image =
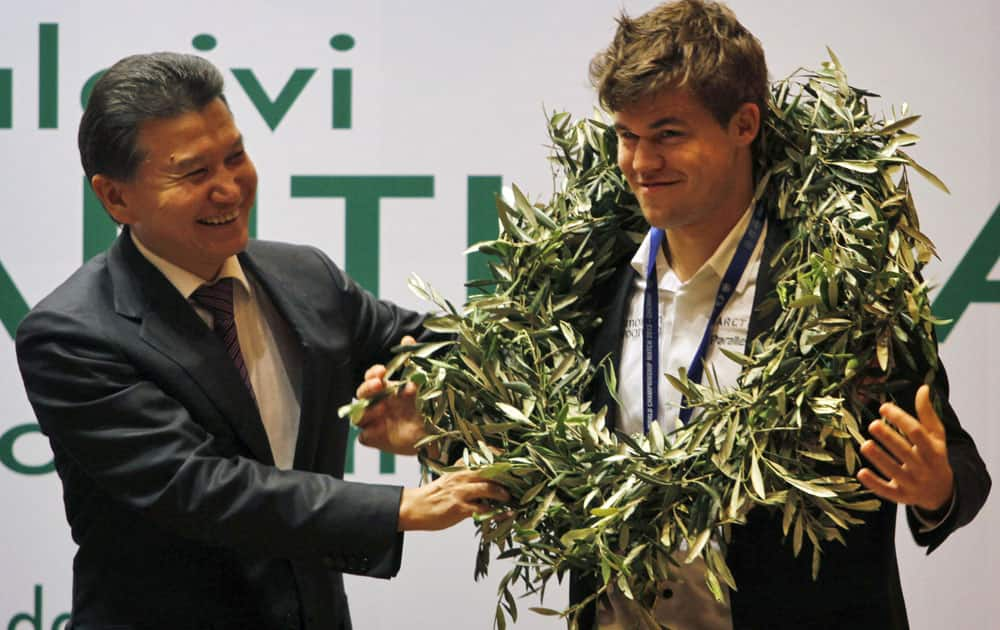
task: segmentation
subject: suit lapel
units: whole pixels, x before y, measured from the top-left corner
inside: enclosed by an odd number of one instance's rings
[[[333,382],[334,376],[328,361],[321,360],[323,356],[331,356],[323,339],[315,335],[320,323],[311,320],[311,314],[315,312],[293,288],[300,285],[289,271],[296,271],[285,265],[268,264],[254,253],[253,244],[239,256],[241,264],[250,271],[266,292],[274,306],[290,328],[299,344],[302,363],[302,381],[300,385],[300,418],[293,466],[297,469],[311,469],[319,441],[321,411],[329,389],[322,384]]]
[[[744,353],[749,355],[752,341],[765,331],[772,329],[780,313],[777,303],[772,298],[776,287],[771,265],[773,258],[788,238],[786,229],[782,222],[771,218],[768,222],[767,231],[756,282],[756,286]]]
[[[125,230],[109,251],[109,266],[114,287],[116,311],[122,316],[141,321],[140,336],[149,345],[181,367],[228,421],[256,458],[265,463],[274,463],[269,442],[257,409],[223,345],[171,283],[138,252]]]
[[[626,321],[626,310],[636,274],[628,258],[616,271],[612,278],[610,288],[607,293],[610,299],[603,323],[594,340],[592,355],[592,361],[597,362],[607,358],[616,375],[616,381],[620,374],[619,368]],[[619,406],[609,388],[603,374],[598,374],[595,378],[595,392],[594,399],[596,409],[607,407],[606,424],[610,430],[615,428],[619,414]]]

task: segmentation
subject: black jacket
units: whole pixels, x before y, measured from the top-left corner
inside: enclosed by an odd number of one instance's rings
[[[815,628],[892,630],[908,628],[894,545],[897,505],[885,501],[879,511],[864,514],[866,524],[852,527],[846,534],[846,547],[834,542],[825,544],[818,580],[811,578],[811,554],[807,548],[795,559],[789,541],[782,535],[781,516],[759,509],[750,512],[746,525],[734,527],[726,559],[739,589],[730,593],[734,630],[766,630]],[[949,459],[955,473],[956,505],[948,520],[929,533],[919,533],[919,525],[908,511],[909,525],[918,544],[935,549],[957,528],[970,522],[985,502],[992,482],[971,437],[962,429],[948,401],[948,382],[942,367],[932,387],[932,398],[941,402],[942,420],[946,428]],[[617,370],[627,306],[635,272],[626,262],[605,289],[607,294],[601,302],[611,305],[591,346],[594,360],[610,355]],[[756,288],[754,312],[749,325],[748,342],[773,325],[777,312],[762,317],[758,306],[774,287],[768,263],[787,236],[773,220],[768,227]],[[898,376],[912,384],[898,393],[899,404],[914,416],[913,399],[922,379],[903,374]],[[601,383],[595,389],[595,408],[608,406],[608,425],[613,428],[619,410]],[[597,589],[579,576],[571,576],[570,602],[578,602]],[[589,607],[582,612],[580,628],[594,628],[594,606]]]

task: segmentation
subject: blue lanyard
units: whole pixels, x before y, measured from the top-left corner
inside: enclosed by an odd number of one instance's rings
[[[647,263],[643,310],[643,419],[644,433],[648,433],[651,424],[656,421],[658,410],[659,336],[659,323],[658,286],[656,270],[656,259],[665,237],[664,230],[652,227],[649,233],[650,241],[649,257]],[[688,380],[697,383],[701,382],[704,360],[709,344],[714,323],[732,296],[747,267],[765,223],[763,208],[757,205],[720,284],[704,334],[687,371]],[[682,398],[679,417],[685,425],[689,420],[694,408],[686,405],[686,399]]]
[[[650,425],[656,420],[658,406],[659,342],[659,323],[658,286],[656,270],[656,259],[665,237],[664,230],[655,227],[650,229],[649,235],[650,245],[648,261],[646,269],[646,280],[643,307],[643,343],[642,347],[643,365],[643,420],[644,434],[648,433]]]

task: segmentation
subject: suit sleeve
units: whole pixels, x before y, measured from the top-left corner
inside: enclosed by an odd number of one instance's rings
[[[945,520],[929,531],[920,531],[927,528],[915,517],[911,507],[906,509],[908,524],[917,544],[928,547],[928,554],[942,544],[952,532],[972,521],[984,504],[991,489],[991,478],[971,436],[961,425],[949,399],[949,386],[946,371],[940,363],[931,383],[931,398],[945,428],[948,458],[954,474],[954,503]],[[911,379],[898,398],[898,404],[916,418],[914,404],[916,391],[923,382],[918,376]],[[921,368],[927,368],[926,364],[920,360]]]
[[[400,343],[401,339],[408,335],[422,339],[427,335],[422,326],[425,315],[401,308],[389,301],[378,299],[360,286],[330,260],[327,256],[318,249],[314,251],[325,266],[335,287],[341,293],[341,307],[350,313],[350,323],[354,361],[361,368],[357,380],[361,381],[364,370],[376,363],[387,363],[392,357],[391,349]]]
[[[30,401],[42,430],[49,436],[66,490],[67,512],[75,529],[74,519],[101,519],[86,507],[92,498],[109,497],[113,508],[133,511],[166,532],[206,544],[286,558],[330,558],[330,564],[344,571],[386,578],[398,572],[402,536],[397,531],[401,487],[346,482],[331,475],[273,468],[243,454],[233,438],[192,417],[190,409],[180,402],[178,392],[169,392],[110,336],[94,314],[65,308],[36,311],[29,315],[18,330],[16,344],[19,364]],[[364,349],[371,353],[381,341],[394,335],[392,312],[367,301],[358,307],[375,311],[359,315],[359,325],[380,336]]]

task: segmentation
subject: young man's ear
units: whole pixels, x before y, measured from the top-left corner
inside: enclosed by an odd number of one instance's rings
[[[96,174],[91,179],[92,188],[106,210],[118,224],[130,224],[131,213],[125,199],[125,194],[121,183],[107,176],[100,174]]]
[[[754,103],[747,102],[740,105],[731,118],[729,124],[729,132],[739,143],[749,146],[754,140],[760,132],[761,114],[758,105]]]

